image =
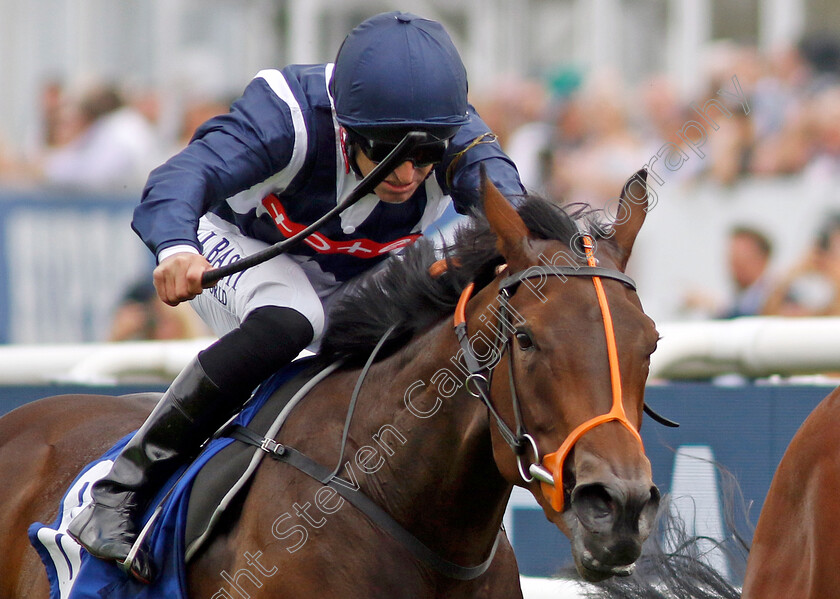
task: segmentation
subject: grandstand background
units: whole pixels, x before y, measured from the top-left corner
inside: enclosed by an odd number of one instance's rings
[[[71,100],[96,83],[113,83],[126,93],[135,109],[153,114],[151,126],[162,145],[149,162],[160,161],[177,149],[189,108],[200,102],[224,104],[237,95],[258,70],[292,63],[330,61],[346,33],[366,16],[385,10],[408,10],[443,21],[460,49],[469,73],[471,98],[529,177],[546,129],[556,127],[554,110],[593,80],[626,114],[628,131],[641,139],[634,151],[614,161],[605,154],[600,164],[611,193],[617,194],[620,182],[649,162],[666,138],[646,135],[657,108],[646,108],[643,91],[661,100],[667,92],[655,83],[664,76],[682,106],[720,98],[720,88],[736,94],[735,79],[748,91],[749,109],[731,102],[732,117],[714,111],[722,129],[707,128],[701,156],[685,146],[684,166],[667,173],[657,164],[664,181],[651,186],[657,195],[628,266],[646,310],[661,325],[710,318],[710,312],[686,305],[686,298],[697,292],[720,299],[733,293],[726,263],[727,235],[732,226],[747,224],[761,229],[773,239],[772,270],[783,274],[801,261],[831,213],[840,211],[840,102],[829,103],[840,79],[840,6],[832,0],[411,0],[400,2],[341,0],[0,0],[0,333],[1,350],[24,350],[46,365],[58,345],[97,358],[86,343],[108,340],[113,316],[127,288],[148,277],[153,259],[128,226],[143,183],[136,178],[105,186],[49,181],[37,172],[44,143],[44,91],[57,83]],[[723,378],[710,385],[652,380],[648,398],[656,409],[684,424],[674,432],[646,421],[643,433],[659,486],[689,495],[711,524],[701,530],[713,534],[720,522],[723,491],[713,470],[680,469],[684,454],[717,460],[739,481],[755,520],[774,469],[791,435],[837,377],[823,374],[811,380]],[[515,494],[507,520],[525,575],[549,575],[567,558],[567,544],[528,499]],[[755,128],[769,127],[779,97],[791,98],[809,123],[788,137],[756,134],[746,151],[732,153],[726,143],[744,122]],[[54,368],[38,376],[41,387],[11,386],[0,375],[0,414],[32,399],[66,390],[67,379]],[[806,78],[784,81],[778,73],[802,40],[811,40],[811,70]],[[784,150],[801,143],[803,155],[774,169],[745,163],[776,143]],[[88,366],[74,370],[77,384],[102,383]],[[676,135],[692,113],[688,110],[666,125],[666,135]],[[562,143],[554,151],[555,168],[574,156]],[[552,193],[551,180],[527,179],[531,187]],[[9,376],[26,370],[2,353]],[[184,357],[171,358],[163,378],[177,371]],[[132,387],[80,387],[84,390],[121,392]],[[605,96],[592,95],[581,104],[591,107]],[[450,213],[441,225],[444,233],[456,218]]]
[[[292,62],[330,61],[347,31],[369,14],[399,7],[441,20],[452,34],[469,70],[472,100],[507,145],[519,126],[544,118],[557,96],[598,77],[609,81],[606,93],[623,105],[632,131],[643,131],[642,92],[663,74],[683,103],[707,101],[719,89],[734,90],[733,75],[746,87],[754,76],[750,57],[737,56],[731,48],[747,48],[772,66],[776,53],[815,33],[840,31],[840,9],[830,0],[752,0],[735,3],[719,0],[413,0],[400,3],[356,0],[337,3],[320,0],[152,0],[0,0],[0,80],[5,82],[0,101],[0,275],[0,343],[103,341],[107,336],[108,319],[126,286],[149,269],[148,256],[126,227],[145,172],[177,149],[176,141],[190,105],[200,100],[224,104],[237,95],[258,70]],[[719,298],[729,293],[724,257],[727,227],[748,222],[763,227],[776,243],[773,268],[781,272],[795,263],[831,209],[840,206],[834,192],[836,177],[812,177],[800,170],[757,177],[748,172],[725,181],[700,177],[716,158],[715,132],[710,130],[702,159],[691,153],[683,168],[658,189],[658,203],[639,242],[630,270],[639,280],[645,306],[658,321],[696,316],[683,308],[684,297],[699,290]],[[48,85],[62,85],[69,98],[102,81],[118,85],[138,109],[154,115],[153,130],[164,145],[131,182],[106,189],[55,184],[27,177],[17,165],[38,156],[45,126],[42,102]],[[648,145],[629,162],[625,158],[620,173],[626,176],[650,160],[656,148]],[[64,304],[53,320],[44,318],[44,306]],[[525,173],[529,157],[507,146]],[[549,105],[530,106],[541,93]],[[762,114],[754,104],[747,120]],[[79,263],[96,264],[99,268],[77,268]],[[685,122],[675,121],[671,134]]]
[[[135,86],[162,86],[177,101],[177,94],[195,91],[228,94],[238,92],[258,69],[294,62],[330,61],[347,31],[366,16],[384,10],[405,9],[443,21],[462,53],[475,91],[482,91],[504,74],[543,75],[562,64],[572,63],[585,69],[612,67],[630,80],[660,70],[679,81],[684,94],[692,92],[701,84],[702,49],[709,40],[727,38],[769,49],[798,39],[804,32],[840,26],[840,9],[830,0],[649,0],[407,0],[400,2],[348,0],[339,3],[320,0],[121,0],[1,0],[0,7],[0,80],[6,82],[0,101],[3,135],[17,140],[36,124],[36,107],[32,101],[45,78],[60,78],[77,85],[91,78],[113,78]]]

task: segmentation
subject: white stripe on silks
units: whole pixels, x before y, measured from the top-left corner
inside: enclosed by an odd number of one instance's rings
[[[336,117],[334,100],[329,91],[329,86],[333,75],[334,63],[328,63],[325,68],[325,83],[327,87],[326,93],[330,103],[333,120],[335,139],[336,165],[336,203],[340,202],[352,192],[358,184],[359,180],[352,169],[349,172],[345,160],[341,135],[341,126]],[[346,234],[352,234],[358,226],[364,222],[379,202],[378,196],[371,193],[340,213],[342,229]]]
[[[105,460],[94,465],[80,477],[65,495],[61,508],[60,519],[55,529],[45,526],[37,531],[37,538],[48,552],[55,569],[61,599],[68,598],[75,582],[81,562],[81,547],[66,534],[67,527],[72,519],[92,501],[91,488],[94,482],[104,477],[109,472],[113,461]],[[87,485],[83,496],[79,498],[80,490]]]
[[[284,189],[301,168],[304,162],[308,145],[308,135],[301,108],[286,80],[280,71],[273,69],[259,71],[256,77],[260,77],[264,79],[279,98],[289,106],[295,130],[295,141],[292,156],[288,166],[283,170],[288,174],[288,178],[285,182]]]
[[[287,187],[300,170],[305,160],[308,143],[308,134],[300,105],[291,90],[285,78],[280,71],[273,69],[266,69],[257,73],[255,77],[264,79],[275,94],[289,107],[295,131],[294,146],[289,164],[279,172],[260,183],[229,198],[227,202],[235,212],[243,214],[256,207],[258,217],[261,211],[265,211],[260,202],[264,196],[271,192],[281,192]]]
[[[333,75],[334,67],[334,63],[328,63],[325,68],[325,77],[326,93],[330,103],[332,117],[334,127],[336,151],[336,194],[337,202],[341,197],[341,193],[344,186],[344,179],[349,176],[352,177],[353,173],[347,173],[347,166],[345,162],[341,136],[341,127],[337,120],[334,101],[329,89]]]

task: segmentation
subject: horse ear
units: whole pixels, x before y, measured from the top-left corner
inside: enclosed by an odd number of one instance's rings
[[[612,237],[618,246],[620,251],[619,267],[623,271],[627,265],[635,240],[647,214],[648,208],[648,190],[646,182],[646,169],[641,169],[628,179],[623,189],[620,197],[617,221],[613,228],[613,233]]]
[[[481,194],[484,210],[491,229],[497,235],[497,247],[508,263],[524,262],[526,258],[526,250],[529,232],[527,227],[513,206],[494,185],[487,175],[483,164],[480,168],[481,180]]]

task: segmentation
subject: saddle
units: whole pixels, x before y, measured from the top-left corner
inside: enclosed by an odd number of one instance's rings
[[[499,531],[488,557],[478,565],[466,566],[454,563],[440,556],[402,526],[377,504],[352,485],[296,449],[277,443],[274,439],[289,413],[314,385],[340,367],[340,362],[324,366],[323,362],[314,358],[303,364],[297,362],[299,370],[291,375],[287,369],[278,374],[281,381],[270,379],[264,383],[254,401],[266,401],[246,425],[239,417],[221,430],[220,435],[241,442],[228,445],[216,453],[205,465],[195,478],[189,503],[185,536],[185,558],[187,562],[197,554],[225,513],[241,506],[242,490],[247,487],[260,461],[267,455],[274,459],[290,465],[331,489],[357,509],[426,565],[447,577],[460,580],[472,580],[486,572],[493,560],[504,532]],[[360,374],[360,382],[364,378],[381,342]],[[358,386],[350,401],[348,421],[354,409]]]
[[[243,498],[252,474],[265,453],[262,449],[237,442],[221,433],[209,441],[192,463],[179,469],[161,489],[146,514],[140,540],[148,548],[159,568],[159,576],[152,585],[145,585],[126,575],[115,562],[93,558],[66,535],[66,527],[72,519],[90,500],[90,486],[108,472],[114,459],[133,435],[129,434],[81,471],[62,498],[55,521],[50,524],[35,522],[29,527],[28,536],[45,566],[51,589],[51,597],[107,597],[111,599],[156,599],[160,597],[186,599],[186,562],[204,547],[224,514],[233,517]],[[265,381],[242,410],[227,426],[249,426],[251,430],[273,437],[285,417],[316,381],[335,369],[337,365],[322,368],[323,362],[311,357],[298,360]]]
[[[186,560],[191,560],[212,536],[216,526],[224,516],[231,516],[238,513],[256,467],[266,454],[260,447],[236,442],[227,445],[213,455],[195,476],[190,492],[187,512],[185,534]],[[294,406],[305,394],[314,379],[320,379],[319,372],[324,372],[324,365],[315,356],[298,360],[265,381],[252,398],[251,403],[261,404],[249,422],[242,422],[254,433],[263,437],[271,438],[279,426]],[[234,426],[233,421],[218,432],[216,438],[229,436]]]

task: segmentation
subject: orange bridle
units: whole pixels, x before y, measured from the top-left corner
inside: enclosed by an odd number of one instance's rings
[[[587,261],[587,266],[535,266],[505,278],[500,283],[500,308],[504,308],[507,298],[513,296],[509,289],[514,288],[525,279],[552,274],[562,277],[573,276],[591,276],[593,281],[604,324],[612,392],[612,406],[609,412],[592,418],[576,427],[566,438],[557,451],[547,454],[540,465],[538,449],[534,440],[524,429],[513,383],[513,363],[511,358],[510,369],[512,399],[516,421],[516,431],[511,430],[495,410],[489,399],[489,377],[496,363],[482,367],[472,353],[467,339],[465,309],[474,288],[473,284],[468,285],[463,292],[455,312],[455,330],[464,351],[464,358],[470,372],[466,386],[471,394],[483,400],[494,417],[500,432],[516,454],[521,475],[526,482],[540,481],[542,490],[554,510],[563,512],[565,501],[563,481],[563,466],[571,450],[584,434],[598,426],[608,422],[617,421],[630,431],[643,447],[642,440],[637,430],[628,419],[623,404],[621,379],[616,340],[612,317],[602,282],[602,277],[617,280],[635,290],[635,283],[622,272],[597,266],[591,238],[584,235],[583,244]],[[521,462],[527,449],[526,442],[531,444],[537,462],[529,465],[526,473]],[[506,317],[506,310],[499,309],[499,318]]]
[[[623,403],[620,368],[612,316],[600,276],[592,277],[603,319],[609,364],[612,393],[612,407],[608,413],[594,417],[575,428],[566,438],[557,451],[547,454],[542,461],[548,470],[553,473],[553,484],[541,482],[542,491],[550,501],[553,509],[561,513],[564,507],[563,466],[572,448],[584,434],[602,424],[613,421],[621,423],[639,442],[644,450],[643,442],[638,431],[627,418]],[[586,237],[584,243],[588,266],[596,266],[596,260],[593,253],[591,241]]]

